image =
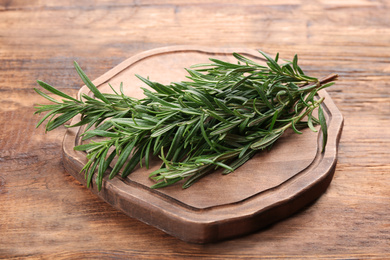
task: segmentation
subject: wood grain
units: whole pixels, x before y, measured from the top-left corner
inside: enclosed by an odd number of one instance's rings
[[[263,1],[174,1],[96,1],[0,0],[0,147],[0,258],[78,259],[82,258],[189,259],[201,258],[212,259],[336,259],[383,259],[390,258],[390,130],[390,38],[389,3],[385,1],[354,0],[350,1],[289,1],[285,0]],[[334,73],[341,75],[337,84],[327,91],[344,116],[344,127],[339,148],[339,158],[333,181],[326,192],[316,203],[292,217],[253,235],[210,245],[194,245],[183,242],[138,221],[130,219],[97,198],[65,172],[61,162],[61,142],[66,129],[61,128],[45,135],[43,128],[35,129],[35,123],[41,118],[33,115],[33,105],[44,101],[32,91],[37,79],[46,81],[75,96],[82,84],[72,66],[73,60],[77,60],[91,78],[96,78],[134,54],[157,47],[194,44],[204,46],[261,49],[272,54],[280,52],[281,57],[290,58],[298,52],[304,71],[318,77]]]

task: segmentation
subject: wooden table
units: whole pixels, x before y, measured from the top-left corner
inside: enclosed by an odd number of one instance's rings
[[[262,1],[173,1],[100,1],[94,4],[85,0],[71,1],[27,0],[13,1],[0,1],[0,258],[80,259],[84,258],[165,259],[201,258],[214,259],[267,259],[282,258],[293,259],[346,258],[350,259],[371,258],[390,258],[390,15],[390,4],[385,1],[290,1],[284,0]],[[307,73],[318,77],[338,72],[340,79],[328,92],[344,116],[344,128],[339,147],[339,159],[334,178],[327,192],[312,205],[289,218],[251,235],[214,244],[200,245],[185,243],[154,228],[128,217],[100,200],[66,173],[62,165],[61,150],[62,140],[66,129],[62,127],[46,134],[43,128],[34,129],[40,117],[33,115],[35,103],[46,102],[33,91],[37,79],[44,80],[74,96],[82,84],[71,63],[76,59],[91,78],[95,78],[134,54],[158,47],[183,44],[191,45],[261,49],[271,54],[279,52],[281,57],[290,58],[298,52],[301,65]]]

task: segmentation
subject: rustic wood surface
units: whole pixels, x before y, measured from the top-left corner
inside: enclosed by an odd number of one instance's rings
[[[261,259],[288,258],[293,259],[346,258],[350,259],[369,258],[390,259],[390,49],[390,3],[386,1],[355,0],[347,1],[290,1],[284,0],[262,1],[202,1],[198,0],[180,1],[96,1],[0,0],[0,213],[0,258],[24,258],[69,259],[96,258],[181,259],[186,258],[229,259]],[[31,89],[37,86],[36,79],[41,79],[49,82],[70,94],[75,95],[82,84],[73,68],[72,61],[77,60],[91,78],[96,78],[132,55],[152,48],[183,44],[219,47],[260,48],[269,53],[280,52],[281,57],[291,57],[298,52],[304,70],[309,74],[321,76],[337,72],[340,76],[338,83],[327,91],[344,116],[344,128],[340,142],[337,168],[332,183],[324,195],[314,204],[289,218],[253,235],[209,245],[188,244],[127,216],[103,202],[64,171],[61,156],[61,144],[66,128],[60,128],[45,135],[44,128],[34,129],[39,117],[33,115],[33,105],[44,101]]]

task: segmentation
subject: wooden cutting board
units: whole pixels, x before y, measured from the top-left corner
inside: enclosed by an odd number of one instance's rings
[[[325,90],[321,90],[318,96],[326,98],[323,105],[328,125],[328,144],[324,153],[320,153],[322,137],[320,131],[315,133],[308,129],[303,130],[303,134],[285,133],[270,150],[261,152],[233,173],[224,176],[218,172],[208,175],[190,188],[184,190],[178,185],[156,190],[148,188],[155,183],[148,178],[149,173],[158,168],[160,162],[155,162],[150,169],[138,168],[125,179],[117,177],[111,180],[104,178],[102,191],[98,192],[95,186],[90,189],[106,202],[130,216],[164,231],[185,241],[196,243],[209,243],[250,233],[289,216],[316,199],[324,192],[330,183],[336,166],[337,148],[342,129],[343,117]],[[117,89],[122,81],[127,95],[139,98],[143,96],[141,88],[146,86],[133,75],[138,74],[164,84],[185,79],[186,73],[184,69],[194,64],[207,62],[210,57],[233,62],[232,52],[238,52],[260,62],[265,62],[257,51],[246,49],[217,49],[200,47],[177,46],[156,49],[144,52],[126,60],[94,81],[95,85],[104,93],[111,93],[108,83]],[[66,170],[79,181],[85,185],[84,174],[78,173],[87,161],[85,152],[73,151],[74,146],[80,144],[80,128],[69,128],[66,133],[63,143],[63,159]],[[79,92],[79,97],[82,93],[91,94],[85,85]],[[73,119],[72,124],[80,120],[79,116]]]

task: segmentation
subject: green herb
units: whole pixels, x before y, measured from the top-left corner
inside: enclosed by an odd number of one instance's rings
[[[317,132],[313,124],[320,124],[323,136],[323,151],[326,145],[327,135],[326,122],[321,105],[323,98],[318,99],[317,92],[321,89],[331,86],[338,75],[332,75],[322,80],[305,75],[298,65],[298,58],[295,54],[292,62],[278,63],[278,54],[275,59],[260,51],[266,60],[264,66],[237,53],[233,54],[238,62],[233,63],[212,59],[206,64],[196,65],[188,69],[188,80],[164,85],[136,75],[154,91],[144,89],[145,98],[139,99],[125,96],[121,84],[119,93],[113,89],[114,94],[104,94],[99,91],[75,62],[75,67],[80,77],[93,94],[94,98],[83,94],[80,100],[71,97],[42,81],[38,81],[39,85],[48,91],[64,99],[60,102],[35,88],[36,92],[53,103],[49,105],[38,105],[36,113],[49,112],[38,122],[37,127],[47,119],[46,131],[50,131],[64,124],[76,115],[81,114],[81,121],[69,127],[84,126],[83,140],[92,139],[89,143],[76,146],[75,150],[85,151],[89,160],[83,168],[89,187],[95,175],[97,188],[101,189],[103,176],[107,173],[111,179],[120,173],[122,177],[128,176],[138,164],[148,168],[152,155],[161,157],[162,164],[160,169],[151,173],[149,177],[157,182],[151,188],[161,188],[175,183],[184,179],[183,189],[189,187],[200,178],[222,167],[225,175],[232,172],[251,158],[258,151],[270,148],[275,142],[289,128],[300,134],[299,128],[306,126]],[[319,107],[318,120],[312,113]],[[118,159],[112,169],[110,165],[115,157]]]

